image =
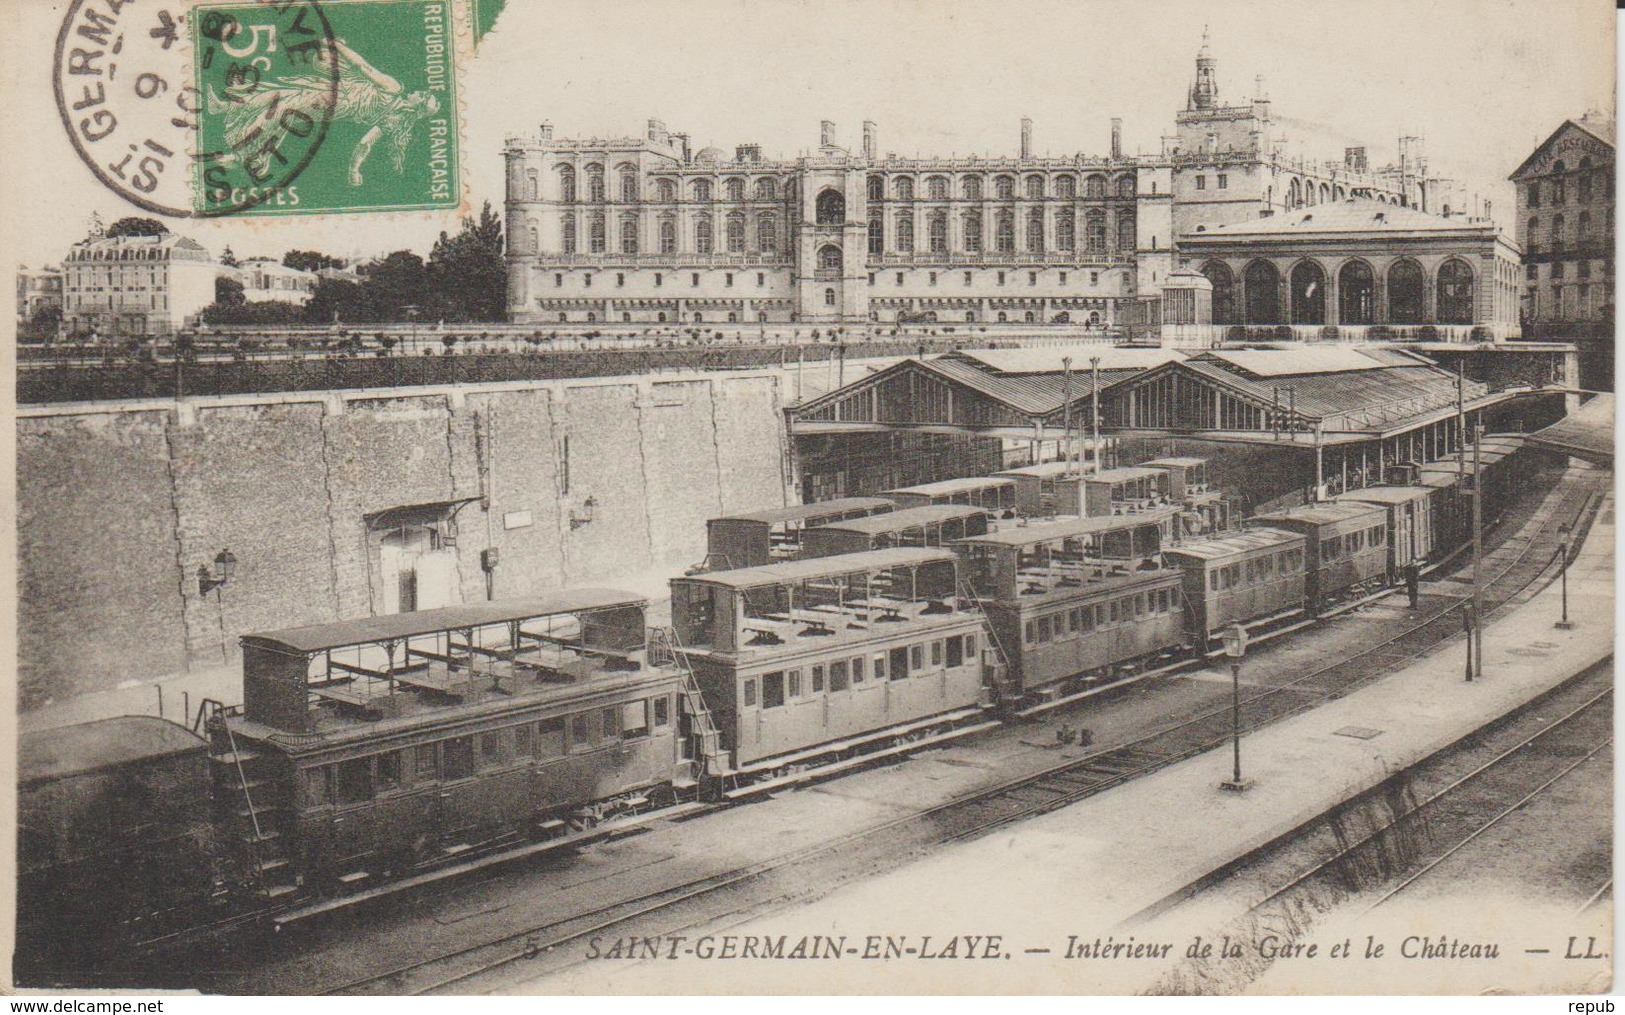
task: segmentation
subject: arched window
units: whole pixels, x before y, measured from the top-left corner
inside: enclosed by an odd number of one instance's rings
[[[601,213],[590,216],[589,229],[589,253],[604,253],[606,249],[606,226],[604,217]]]
[[[1026,187],[1025,191],[1027,199],[1043,199],[1045,190],[1044,179],[1041,175],[1034,174],[1026,178]]]
[[[995,250],[1000,253],[1013,252],[1015,248],[1014,223],[1014,213],[1008,209],[1003,209],[997,213],[995,221]]]
[[[659,223],[659,251],[663,254],[671,254],[676,252],[676,223],[674,218],[668,215],[662,217]]]
[[[1010,200],[1014,198],[1015,180],[1009,176],[1000,176],[995,179],[995,197],[1000,200]]]
[[[1104,176],[1092,175],[1086,179],[1085,192],[1087,199],[1101,199],[1105,197],[1106,182]]]
[[[636,169],[630,165],[619,168],[620,190],[620,200],[624,203],[636,202],[639,198],[639,181]]]
[[[982,179],[978,176],[967,176],[962,180],[961,187],[962,198],[968,200],[981,200],[983,193]]]
[[[538,170],[531,168],[526,171],[526,186],[525,195],[527,200],[534,200],[538,199],[539,193],[539,185]]]
[[[558,317],[558,323],[568,323],[568,314],[565,312],[559,312]]]
[[[1209,261],[1202,266],[1201,273],[1208,279],[1212,286],[1212,319],[1214,324],[1234,324],[1239,323],[1236,317],[1234,282],[1233,274],[1227,265],[1218,261]]]
[[[714,225],[710,215],[699,215],[695,221],[695,241],[694,248],[697,253],[706,254],[712,253],[714,248]]]
[[[872,201],[881,201],[884,197],[884,179],[879,175],[870,175],[867,179],[867,200]]]
[[[693,181],[690,188],[692,201],[709,202],[713,197],[713,188],[710,180],[701,179]]]
[[[824,291],[824,305],[832,307],[836,305],[836,293],[834,288],[826,288]]]
[[[1243,273],[1245,308],[1245,324],[1281,324],[1279,294],[1279,272],[1271,261],[1256,260],[1248,264]]]
[[[577,248],[576,221],[573,214],[567,214],[561,220],[560,248],[563,253],[574,254]]]
[[[676,185],[673,180],[664,179],[657,182],[657,196],[659,201],[664,202],[674,202],[676,199]]]
[[[1552,200],[1554,204],[1563,204],[1566,200],[1566,179],[1564,175],[1567,171],[1566,164],[1560,160],[1553,165],[1552,172]]]
[[[1437,315],[1441,324],[1471,324],[1474,320],[1474,283],[1472,270],[1465,262],[1453,258],[1444,263],[1439,269],[1436,283]]]
[[[948,196],[948,182],[945,177],[934,176],[927,179],[926,183],[928,198],[932,200],[946,200]]]
[[[1593,183],[1593,176],[1591,170],[1591,160],[1589,156],[1583,156],[1579,164],[1579,172],[1577,177],[1578,199],[1583,202],[1591,198]]]
[[[777,196],[777,189],[775,181],[771,178],[762,178],[757,181],[755,189],[755,196],[757,200],[775,200]]]
[[[1007,313],[1004,311],[997,312],[996,321],[998,323],[1007,323],[1008,319]]]
[[[962,224],[965,251],[972,253],[980,253],[984,249],[983,236],[983,225],[981,213],[974,208],[963,213]]]
[[[1291,324],[1321,325],[1325,323],[1325,273],[1317,261],[1306,260],[1298,263],[1291,272]]]
[[[1036,323],[1036,316],[1034,311],[1029,310],[1024,313],[1024,319],[1025,323]]]
[[[638,250],[638,224],[636,215],[626,214],[621,217],[619,226],[620,242],[620,253],[625,254],[636,254]]]
[[[1042,208],[1033,208],[1028,212],[1026,237],[1027,243],[1027,250],[1031,252],[1042,252],[1046,249],[1045,244],[1045,217]]]
[[[946,253],[948,248],[947,230],[947,213],[941,209],[931,212],[928,224],[928,233],[929,253]]]
[[[1346,263],[1338,272],[1339,314],[1339,323],[1353,325],[1368,325],[1374,323],[1374,272],[1365,261],[1353,260]]]
[[[731,253],[743,252],[745,248],[745,222],[743,214],[735,212],[728,215],[725,224],[725,236],[726,250]]]
[[[559,198],[561,202],[572,203],[577,200],[576,183],[576,175],[573,167],[567,165],[559,167]]]
[[[1331,199],[1331,194],[1329,185],[1323,182],[1319,188],[1319,203],[1328,203]]]
[[[967,311],[965,314],[965,321],[968,323],[975,323],[976,319],[975,311]]]
[[[1551,225],[1550,250],[1554,253],[1559,253],[1563,251],[1565,243],[1565,217],[1561,214],[1554,216]]]
[[[1055,191],[1058,198],[1069,200],[1074,199],[1076,195],[1076,179],[1070,175],[1063,175],[1056,178],[1055,183]]]
[[[1131,198],[1135,196],[1136,188],[1135,180],[1133,176],[1126,175],[1118,178],[1116,186],[1117,190],[1117,196],[1121,198]]]
[[[1287,208],[1290,210],[1301,206],[1303,200],[1300,182],[1297,178],[1293,178],[1290,182],[1287,193]]]
[[[868,224],[867,238],[869,254],[877,256],[882,254],[884,249],[884,226],[882,214],[876,212],[870,216]]]
[[[745,192],[745,184],[744,180],[737,178],[730,178],[724,183],[726,199],[730,201],[740,201],[744,200]]]
[[[1117,215],[1117,228],[1116,232],[1117,250],[1133,250],[1136,245],[1135,217],[1133,211],[1125,208],[1119,211]]]
[[[902,177],[897,180],[894,185],[894,190],[896,198],[901,201],[909,201],[914,199],[914,186],[912,178],[906,177]]]
[[[764,253],[777,253],[777,237],[776,216],[769,214],[759,216],[757,223],[758,229],[758,246],[760,251]]]
[[[914,220],[912,214],[904,213],[897,216],[895,243],[896,249],[900,252],[908,253],[914,251],[915,239]]]
[[[844,197],[841,192],[833,188],[828,188],[818,194],[815,204],[815,222],[820,225],[839,225],[844,223],[846,218]]]
[[[1085,250],[1091,252],[1100,252],[1105,250],[1106,244],[1106,220],[1104,212],[1098,209],[1092,209],[1085,215]]]
[[[606,199],[603,165],[593,164],[586,167],[588,201],[592,203],[603,203]]]
[[[1389,323],[1402,325],[1423,323],[1425,314],[1424,299],[1425,279],[1421,267],[1413,260],[1403,259],[1394,263],[1387,272],[1388,308]]]
[[[818,270],[822,272],[832,272],[839,273],[843,266],[843,256],[840,247],[834,244],[826,244],[818,250]]]
[[[1056,247],[1063,251],[1071,251],[1075,249],[1076,243],[1076,235],[1075,214],[1072,208],[1064,208],[1057,213],[1056,220]]]

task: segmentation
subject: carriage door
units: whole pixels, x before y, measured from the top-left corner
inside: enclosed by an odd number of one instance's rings
[[[376,569],[373,575],[374,600],[378,614],[402,613],[439,608],[460,603],[455,524],[449,508],[438,505],[427,505],[419,508],[396,509],[369,520],[369,541],[375,548]]]

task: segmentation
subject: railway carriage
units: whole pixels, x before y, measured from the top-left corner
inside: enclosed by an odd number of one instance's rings
[[[1388,582],[1399,580],[1406,565],[1412,561],[1428,561],[1433,557],[1435,533],[1431,510],[1433,489],[1421,486],[1377,486],[1347,492],[1332,498],[1337,503],[1358,503],[1379,506],[1387,513]]]
[[[644,599],[632,593],[586,588],[533,599],[475,604],[249,635],[243,638],[244,704],[240,710],[222,710],[209,725],[219,800],[232,812],[240,857],[254,870],[258,892],[268,901],[332,891],[486,849],[582,831],[604,816],[668,799],[697,782],[692,744],[679,742],[679,701],[689,689],[678,666],[649,664]]]
[[[1025,466],[1004,470],[993,474],[995,478],[1010,479],[1014,484],[1015,512],[1027,517],[1047,517],[1081,515],[1085,513],[1083,475],[1072,462],[1056,461]]]
[[[1161,539],[1156,516],[1077,518],[1007,527],[998,532],[962,540],[955,547],[964,559],[969,588],[981,603],[1009,667],[1001,689],[1001,698],[1014,703],[1033,698],[1052,698],[1098,682],[1182,646],[1184,634],[1178,572],[1159,565]]]
[[[1085,477],[1085,515],[1097,516],[1137,513],[1168,503],[1171,478],[1166,470],[1136,466],[1101,470]]]
[[[878,497],[852,497],[714,518],[707,521],[707,558],[698,570],[719,570],[763,566],[777,561],[793,559],[800,554],[802,532],[820,525],[890,512],[897,506],[892,500]]]
[[[1204,535],[1229,528],[1231,523],[1231,506],[1220,491],[1209,482],[1207,459],[1193,457],[1170,457],[1140,463],[1141,468],[1154,469],[1167,474],[1167,493],[1170,500],[1181,507],[1186,513],[1185,534],[1192,536]]]
[[[1387,512],[1380,506],[1352,502],[1312,504],[1247,519],[1247,525],[1300,532],[1306,539],[1306,594],[1310,615],[1318,615],[1332,602],[1352,593],[1386,584],[1390,560],[1387,533]]]
[[[1165,553],[1182,571],[1187,627],[1199,652],[1205,650],[1209,641],[1233,623],[1243,624],[1303,610],[1305,602],[1305,537],[1299,533],[1277,528],[1253,527],[1171,549]]]
[[[982,534],[989,530],[988,517],[983,508],[967,505],[933,505],[903,509],[878,515],[825,524],[802,532],[802,558],[819,557],[899,546],[906,547],[925,547],[944,546],[960,538]]]
[[[1012,516],[1016,509],[1016,480],[1010,477],[988,476],[958,478],[882,492],[879,496],[895,501],[899,508],[904,508],[954,504],[980,507],[992,518]]]
[[[979,714],[990,702],[983,683],[983,616],[960,605],[957,557],[944,549],[894,548],[672,579],[673,622],[680,651],[691,667],[720,736],[725,784],[735,788],[796,765],[932,731]]]

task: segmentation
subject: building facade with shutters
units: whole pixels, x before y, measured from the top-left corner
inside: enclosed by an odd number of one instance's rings
[[[1516,233],[1523,251],[1522,310],[1526,322],[1558,333],[1566,326],[1611,322],[1613,314],[1614,186],[1615,125],[1598,114],[1565,121],[1509,177],[1517,187]]]
[[[63,262],[63,328],[69,336],[95,336],[101,339],[169,335],[195,320],[197,314],[215,300],[215,280],[220,269],[209,251],[192,239],[172,233],[156,236],[107,236],[97,233],[73,245]]]
[[[1195,232],[1354,196],[1431,213],[1461,214],[1447,182],[1432,179],[1406,138],[1400,165],[1371,172],[1360,149],[1350,149],[1341,164],[1310,163],[1285,156],[1267,98],[1222,103],[1216,65],[1204,37],[1186,104],[1159,153],[1125,155],[1116,119],[1106,156],[1035,157],[1029,120],[1023,119],[1017,153],[1009,157],[902,158],[881,153],[876,125],[865,121],[859,148],[838,144],[833,123],[823,122],[817,149],[794,159],[767,160],[757,145],[691,150],[688,138],[651,119],[642,137],[561,139],[549,124],[506,144],[509,315],[514,322],[559,325],[832,323],[1063,324],[1113,327],[1158,297],[1176,262],[1181,238]]]

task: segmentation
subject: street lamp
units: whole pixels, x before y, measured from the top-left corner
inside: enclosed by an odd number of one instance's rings
[[[1233,624],[1222,632],[1225,655],[1229,658],[1232,676],[1233,772],[1231,779],[1220,784],[1221,789],[1233,792],[1243,792],[1253,785],[1252,781],[1243,779],[1241,771],[1240,745],[1241,727],[1239,687],[1239,677],[1248,642],[1247,630],[1239,624]]]
[[[1575,626],[1569,618],[1567,586],[1567,573],[1571,530],[1569,525],[1565,523],[1560,526],[1561,587],[1562,619],[1554,625],[1557,629],[1566,630],[1572,630]]]
[[[206,596],[210,591],[217,591],[228,582],[235,570],[237,559],[228,549],[223,549],[214,558],[211,565],[200,565],[197,571],[197,577],[200,595]]]

